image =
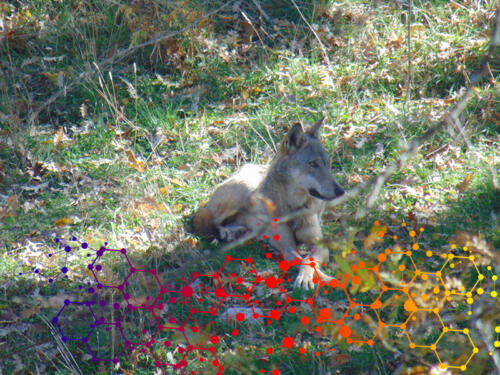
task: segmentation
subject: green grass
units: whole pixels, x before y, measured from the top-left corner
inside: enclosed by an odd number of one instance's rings
[[[290,1],[258,1],[275,23],[266,22],[252,1],[243,1],[242,9],[257,30],[258,36],[242,15],[228,7],[199,26],[153,48],[147,48],[79,83],[42,113],[36,124],[29,124],[29,114],[58,89],[58,76],[66,86],[82,72],[120,50],[150,38],[157,32],[180,29],[204,12],[216,9],[223,2],[211,0],[199,7],[193,2],[146,2],[138,9],[128,3],[44,2],[32,0],[13,6],[0,3],[0,18],[5,24],[0,41],[0,65],[5,72],[0,79],[0,213],[7,207],[8,197],[17,196],[14,212],[0,219],[0,303],[5,309],[0,360],[3,373],[70,373],[60,352],[67,345],[83,373],[117,373],[109,363],[91,363],[82,344],[58,343],[41,317],[51,318],[61,306],[61,294],[77,297],[76,287],[84,276],[85,258],[70,259],[72,276],[53,285],[26,272],[38,267],[36,251],[46,254],[55,246],[50,238],[74,236],[97,247],[108,241],[111,247],[129,248],[135,265],[155,269],[166,278],[173,269],[200,259],[192,268],[210,272],[220,268],[225,255],[212,256],[219,247],[191,233],[191,217],[216,186],[246,161],[267,163],[289,126],[296,121],[313,122],[325,113],[328,117],[323,139],[336,177],[347,189],[378,173],[398,157],[405,144],[435,125],[453,104],[487,48],[495,2],[413,2],[411,45],[412,89],[408,97],[407,8],[394,2],[348,1],[296,1],[326,47],[332,66],[325,66],[319,44]],[[478,237],[486,241],[474,249],[484,273],[492,251],[500,246],[499,200],[487,165],[498,169],[499,92],[498,73],[493,64],[491,76],[481,82],[461,118],[470,147],[465,147],[462,136],[442,130],[422,146],[415,156],[386,183],[373,209],[363,212],[364,195],[345,203],[324,221],[325,238],[332,240],[329,272],[341,273],[334,259],[355,247],[367,261],[374,261],[376,250],[364,249],[363,242],[376,219],[408,242],[399,224],[407,219],[412,227],[425,226],[423,246],[436,249]],[[319,357],[292,351],[284,356],[281,367],[284,374],[326,374],[330,367],[342,373],[390,374],[436,363],[432,355],[409,351],[406,337],[395,331],[387,333],[384,344],[352,346],[339,339],[334,325],[326,336],[301,331],[301,339],[309,354],[333,344],[334,351]],[[238,339],[223,337],[222,361],[230,374],[256,374],[266,357],[269,368],[281,361],[280,353],[266,354],[266,345],[280,341],[280,330],[295,331],[297,321],[284,319],[281,327],[255,328],[242,322]],[[235,257],[253,257],[257,269],[277,271],[279,267],[265,258],[259,244],[253,243],[230,253]],[[119,368],[145,374],[155,370],[151,356],[123,356]],[[465,373],[487,373],[493,365],[483,349]],[[64,260],[40,262],[44,274],[56,276]],[[216,320],[209,332],[221,335],[234,329],[234,324]],[[396,359],[387,345],[405,353],[405,359]],[[116,273],[126,272],[119,261],[112,261]],[[415,257],[419,267],[430,261],[423,255]],[[148,284],[137,283],[137,293],[147,292]],[[75,324],[76,333],[86,331],[85,323]],[[474,276],[464,271],[466,285]],[[70,219],[69,225],[56,225],[64,218]],[[227,151],[236,145],[237,156]],[[143,324],[139,315],[131,323]],[[232,299],[222,307],[238,304]],[[99,342],[104,349],[111,343]]]

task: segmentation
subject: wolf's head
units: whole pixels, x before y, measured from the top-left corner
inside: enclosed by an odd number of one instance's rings
[[[296,123],[290,130],[281,143],[279,158],[281,160],[279,168],[281,176],[286,179],[289,187],[298,193],[302,193],[306,192],[313,197],[323,200],[331,200],[344,194],[344,189],[335,179],[330,169],[330,162],[329,157],[319,140],[320,134],[320,129],[324,121],[324,117],[304,131],[301,123]]]

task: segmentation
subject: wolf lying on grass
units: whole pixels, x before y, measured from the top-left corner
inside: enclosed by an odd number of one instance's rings
[[[344,194],[344,190],[331,173],[329,157],[319,140],[319,131],[324,117],[305,131],[300,123],[295,124],[281,142],[279,152],[269,166],[250,164],[245,165],[233,176],[217,187],[207,204],[196,213],[193,223],[195,231],[204,236],[214,236],[225,242],[231,242],[250,231],[261,232],[269,241],[270,245],[280,250],[285,260],[289,261],[297,258],[297,245],[306,244],[312,253],[306,259],[312,259],[323,282],[332,279],[319,269],[320,264],[328,259],[328,249],[317,246],[313,243],[322,239],[321,216],[328,202]],[[294,285],[306,289],[313,289],[314,268],[307,265],[302,265]],[[275,227],[261,228],[262,224],[271,221],[273,217],[282,217],[300,210],[306,212],[285,223],[278,223]],[[279,236],[279,241],[275,240],[276,231]]]

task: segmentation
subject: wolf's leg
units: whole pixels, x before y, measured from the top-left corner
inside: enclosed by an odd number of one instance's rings
[[[317,216],[312,216],[305,220],[302,227],[296,231],[296,237],[301,242],[309,245],[310,254],[308,258],[314,263],[317,272],[321,280],[325,282],[328,282],[334,278],[325,274],[321,269],[322,264],[329,258],[329,249],[315,245],[313,241],[322,240],[322,232],[319,217]],[[314,288],[313,278],[315,274],[313,268],[309,266],[303,266],[300,271],[295,283],[296,286],[301,286],[307,289],[310,288]]]
[[[245,234],[248,230],[245,226],[240,224],[236,222],[222,226],[218,226],[219,236],[220,239],[225,242],[232,242],[238,239]]]

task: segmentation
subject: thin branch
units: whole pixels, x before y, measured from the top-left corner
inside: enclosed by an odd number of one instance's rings
[[[169,39],[179,34],[181,34],[197,26],[203,20],[217,13],[232,3],[230,0],[215,10],[201,16],[188,25],[180,30],[158,35],[146,41],[119,51],[112,56],[102,61],[97,65],[100,70],[104,70],[108,67],[132,55],[141,49],[151,46]],[[37,120],[40,114],[52,104],[60,97],[66,94],[83,81],[87,80],[95,74],[94,70],[89,69],[77,75],[78,77],[47,99],[30,117],[30,123],[34,124]]]

